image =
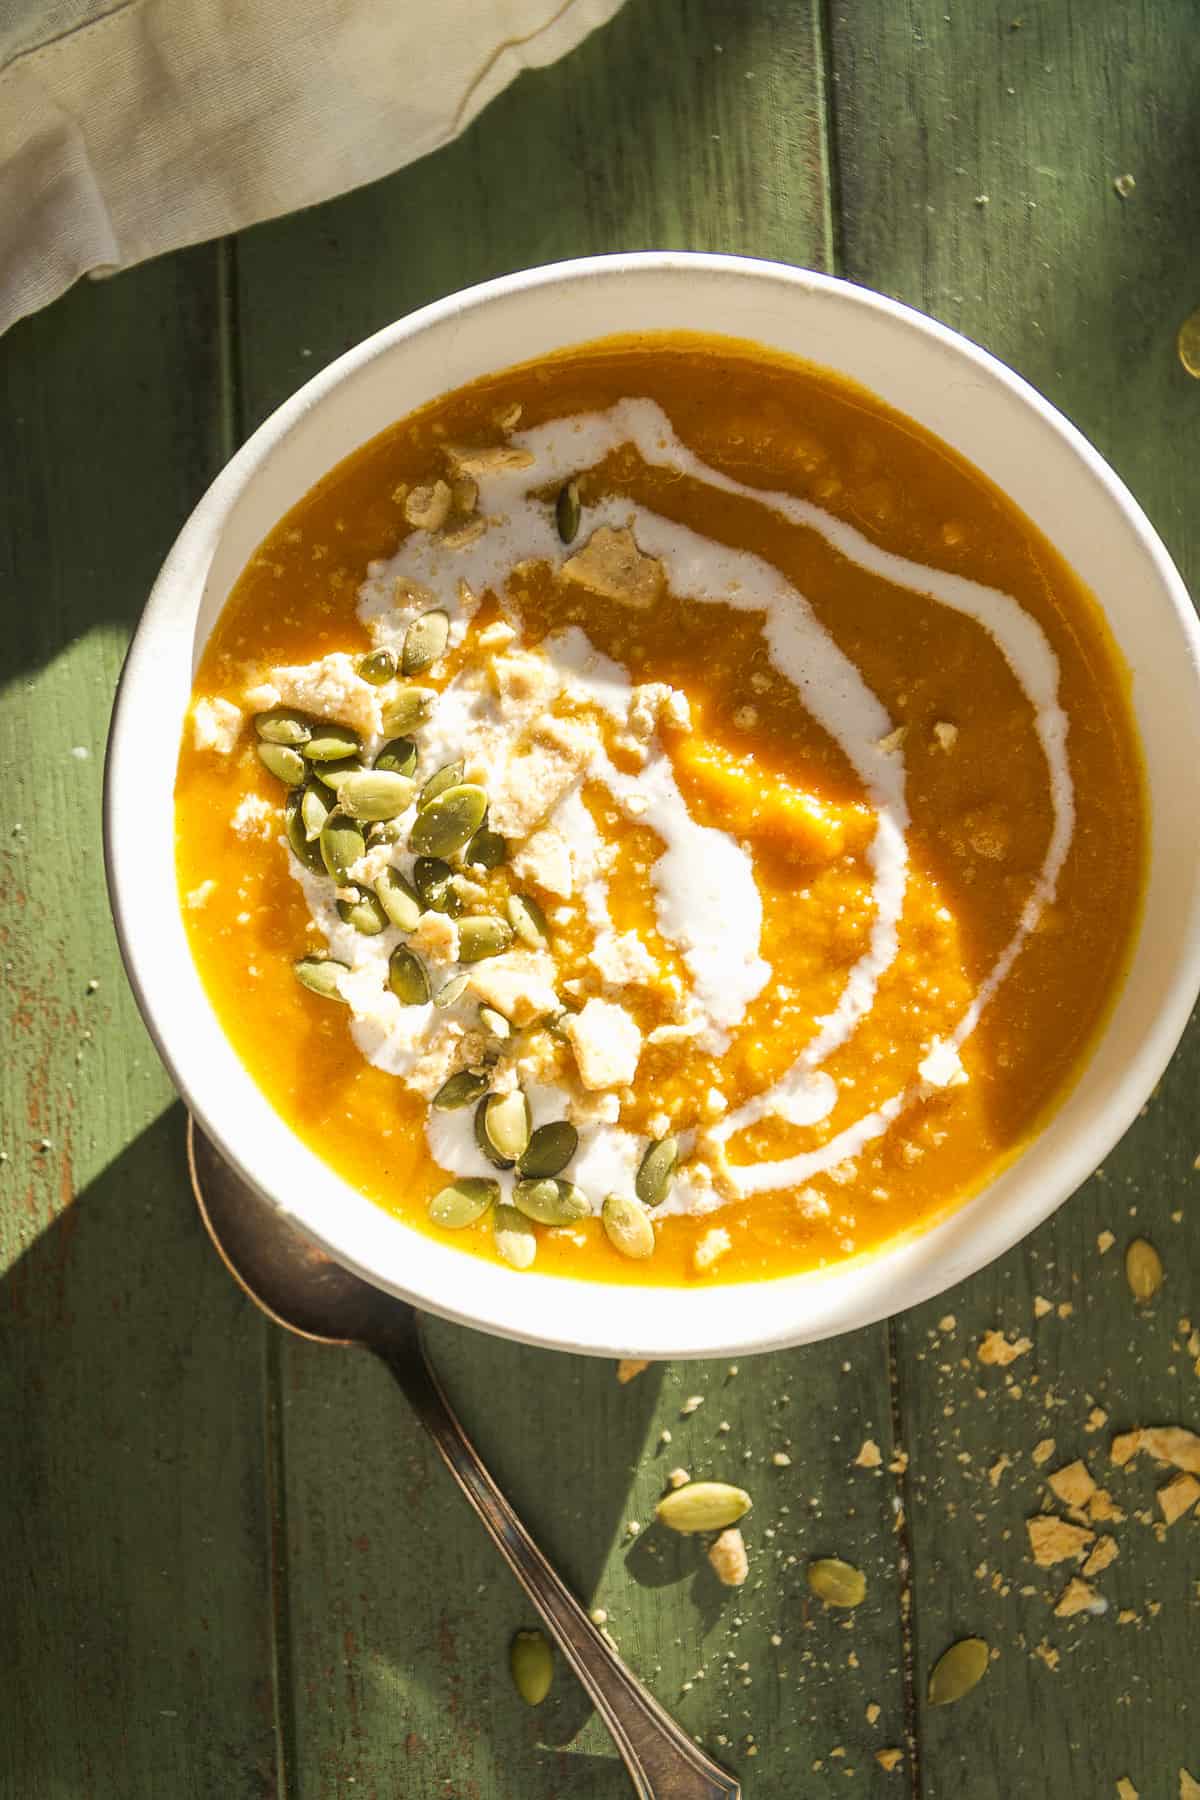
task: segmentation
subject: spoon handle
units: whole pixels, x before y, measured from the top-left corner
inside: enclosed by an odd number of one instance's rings
[[[428,1360],[415,1325],[413,1331],[371,1346],[393,1373],[463,1491],[607,1725],[631,1777],[637,1800],[740,1800],[740,1784],[708,1758],[635,1679],[532,1540],[483,1463],[452,1408]]]

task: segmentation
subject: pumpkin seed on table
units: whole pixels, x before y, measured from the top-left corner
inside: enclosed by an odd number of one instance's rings
[[[527,1269],[536,1257],[537,1239],[531,1224],[514,1206],[500,1202],[494,1207],[493,1218],[494,1243],[498,1254],[515,1269]]]
[[[365,853],[365,840],[361,825],[338,810],[330,814],[321,830],[319,841],[321,853],[328,874],[341,886],[351,882],[350,869]]]
[[[459,927],[459,960],[464,963],[473,963],[506,951],[512,943],[512,928],[504,921],[491,915],[475,915],[461,921]]]
[[[578,1146],[578,1133],[575,1127],[567,1121],[556,1121],[539,1126],[532,1132],[527,1146],[520,1159],[519,1172],[524,1177],[536,1180],[556,1176],[568,1165]]]
[[[639,1200],[611,1193],[604,1201],[601,1214],[601,1224],[609,1241],[620,1254],[632,1259],[644,1259],[652,1255],[656,1247],[656,1237],[649,1213]]]
[[[430,775],[421,788],[417,798],[418,810],[422,809],[447,788],[458,785],[462,782],[464,770],[464,762],[460,759],[441,766]]]
[[[290,847],[300,862],[312,872],[321,875],[326,873],[319,845],[311,839],[304,826],[302,800],[294,789],[289,796],[285,810],[285,829]]]
[[[374,764],[375,769],[410,777],[414,775],[418,759],[417,745],[410,737],[398,736],[387,741],[376,757]]]
[[[410,834],[410,844],[415,854],[432,856],[444,859],[463,847],[479,827],[487,808],[486,790],[476,785],[463,783],[446,788],[419,810]]]
[[[302,714],[290,708],[276,708],[256,715],[254,722],[255,730],[260,739],[274,744],[295,747],[305,744],[312,735],[312,723]]]
[[[635,1191],[638,1199],[648,1207],[658,1206],[667,1196],[678,1159],[678,1140],[671,1136],[660,1140],[652,1141],[642,1158],[635,1180]]]
[[[422,672],[436,662],[445,651],[449,633],[449,616],[444,610],[435,609],[421,615],[410,623],[405,635],[401,664],[403,675],[408,676]]]
[[[463,861],[489,870],[503,865],[507,856],[507,844],[504,838],[484,825],[476,832],[463,851]]]
[[[310,763],[329,763],[361,755],[362,746],[359,735],[350,728],[335,723],[321,722],[314,727],[312,734],[304,746],[304,755]]]
[[[440,1009],[454,1004],[467,991],[471,978],[465,974],[460,974],[450,978],[439,990],[434,997],[433,1004]]]
[[[510,1021],[495,1009],[482,1003],[478,1010],[479,1022],[490,1035],[500,1040],[506,1040],[511,1036],[512,1028]]]
[[[502,1169],[511,1169],[525,1150],[530,1140],[530,1117],[527,1099],[519,1088],[507,1093],[487,1095],[477,1107],[474,1120],[475,1137],[479,1148],[494,1165]]]
[[[404,734],[427,720],[431,713],[437,697],[437,690],[411,685],[405,687],[383,706],[381,717],[383,729],[390,735]]]
[[[817,1559],[809,1564],[806,1573],[808,1584],[812,1592],[828,1605],[849,1608],[859,1605],[865,1597],[867,1588],[866,1578],[860,1570],[836,1558]]]
[[[556,525],[560,540],[565,545],[569,545],[577,535],[581,520],[581,504],[577,480],[571,478],[562,488],[557,497],[555,509]]]
[[[377,935],[384,930],[388,922],[387,914],[375,893],[369,888],[355,886],[355,899],[338,898],[337,909],[340,918],[361,934],[371,936]]]
[[[398,664],[395,652],[387,647],[380,647],[362,656],[357,665],[357,674],[371,685],[381,686],[392,680],[396,676]]]
[[[388,983],[391,990],[402,1003],[408,1005],[418,1005],[428,1003],[430,996],[430,984],[424,964],[414,952],[405,946],[398,946],[392,951],[389,961]]]
[[[362,763],[355,756],[313,766],[312,773],[321,784],[336,795],[347,778],[364,772]]]
[[[418,896],[412,886],[401,872],[390,865],[382,870],[375,883],[375,892],[386,915],[391,924],[403,931],[411,931],[416,928],[422,909]]]
[[[705,1532],[724,1529],[736,1523],[752,1508],[751,1498],[743,1489],[722,1482],[702,1481],[688,1483],[666,1494],[656,1507],[656,1516],[661,1523],[679,1533]]]
[[[550,1644],[539,1630],[522,1630],[515,1634],[510,1647],[510,1669],[514,1684],[520,1697],[530,1706],[540,1705],[548,1693],[553,1678],[553,1655]]]
[[[500,1198],[500,1184],[493,1179],[465,1177],[458,1179],[441,1190],[430,1199],[428,1209],[431,1219],[444,1229],[462,1229],[477,1221]]]
[[[439,857],[417,857],[413,869],[413,881],[424,908],[457,918],[462,912],[462,902],[451,884],[454,872],[450,865]]]
[[[931,1672],[928,1685],[928,1700],[931,1705],[944,1705],[951,1704],[962,1698],[976,1686],[986,1671],[991,1654],[985,1641],[977,1637],[959,1640],[945,1651]]]
[[[1136,1238],[1128,1245],[1125,1256],[1125,1267],[1128,1284],[1135,1300],[1143,1304],[1152,1299],[1162,1285],[1164,1272],[1160,1256],[1152,1244],[1144,1238]]]
[[[548,928],[544,913],[536,901],[526,895],[514,894],[507,897],[506,908],[508,919],[518,940],[530,948],[539,949],[546,945],[548,938]]]
[[[485,1073],[470,1069],[462,1069],[451,1075],[442,1085],[432,1099],[431,1105],[438,1110],[456,1110],[480,1099],[487,1091],[489,1079]]]
[[[303,757],[297,749],[270,741],[260,741],[256,747],[260,763],[275,777],[289,787],[298,787],[304,782],[307,773]]]
[[[353,817],[372,822],[385,821],[399,816],[410,804],[414,788],[414,782],[405,775],[376,768],[347,775],[338,788],[338,803]]]
[[[554,1178],[519,1180],[513,1187],[512,1202],[518,1210],[537,1222],[548,1225],[558,1225],[574,1223],[589,1216],[591,1211],[590,1203],[581,1190],[568,1181]]]
[[[310,842],[319,839],[320,833],[335,803],[328,790],[317,781],[309,781],[305,787],[300,798],[299,807],[305,835]]]
[[[311,992],[323,998],[339,1000],[343,999],[340,989],[340,976],[350,972],[348,965],[331,958],[316,956],[306,956],[293,963],[293,970],[298,980]]]

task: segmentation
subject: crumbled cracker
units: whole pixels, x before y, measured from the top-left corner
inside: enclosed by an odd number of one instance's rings
[[[1082,1460],[1077,1460],[1052,1473],[1047,1479],[1049,1486],[1063,1504],[1073,1508],[1081,1508],[1085,1506],[1096,1489],[1096,1484]]]
[[[881,1466],[882,1460],[882,1455],[878,1446],[873,1439],[868,1438],[863,1443],[855,1459],[855,1466],[863,1468],[873,1469]]]
[[[660,560],[641,553],[630,528],[599,527],[581,549],[564,562],[560,571],[562,577],[603,598],[638,609],[647,609],[658,601],[665,586],[665,570]]]
[[[1095,1406],[1090,1410],[1084,1425],[1084,1432],[1090,1435],[1102,1430],[1108,1421],[1108,1413],[1103,1407]]]
[[[938,1322],[937,1329],[945,1333],[953,1332],[956,1328],[957,1324],[957,1320],[955,1314],[945,1314]]]
[[[1128,1777],[1121,1777],[1116,1784],[1116,1792],[1120,1800],[1140,1800],[1139,1792]]]
[[[1135,1429],[1115,1436],[1110,1446],[1111,1459],[1119,1466],[1124,1466],[1144,1451],[1157,1461],[1171,1465],[1190,1474],[1200,1475],[1200,1437],[1188,1430],[1174,1426],[1155,1426]]]
[[[1059,1651],[1043,1639],[1035,1648],[1034,1654],[1052,1671],[1056,1671],[1061,1659]]]
[[[899,1767],[903,1759],[903,1752],[898,1748],[889,1748],[875,1752],[875,1761],[887,1772],[892,1772]]]
[[[742,1534],[735,1526],[724,1530],[709,1549],[708,1559],[720,1582],[729,1586],[741,1586],[748,1576],[748,1558]]]
[[[1051,1567],[1062,1561],[1080,1556],[1094,1541],[1095,1533],[1082,1526],[1074,1524],[1050,1514],[1042,1514],[1026,1520],[1026,1524],[1033,1558],[1040,1567]]]
[[[626,1384],[642,1373],[650,1365],[647,1359],[621,1359],[618,1363],[616,1372],[619,1383]]]
[[[1193,1777],[1186,1768],[1181,1767],[1179,1771],[1179,1800],[1200,1800],[1200,1782]]]
[[[1112,1499],[1108,1491],[1098,1487],[1088,1502],[1088,1517],[1091,1522],[1105,1522],[1120,1523],[1125,1520],[1126,1514]]]
[[[1104,1255],[1112,1248],[1116,1240],[1114,1234],[1106,1228],[1097,1235],[1097,1246],[1100,1254]]]
[[[1119,1553],[1119,1547],[1117,1541],[1113,1536],[1106,1534],[1101,1536],[1082,1567],[1082,1575],[1090,1580],[1098,1575],[1116,1559]]]
[[[785,1452],[781,1451],[777,1451],[773,1453],[771,1460],[773,1465],[780,1468],[791,1467],[792,1458]]]
[[[704,1396],[698,1395],[692,1395],[686,1399],[680,1409],[681,1416],[689,1416],[699,1409],[704,1403]]]
[[[531,467],[535,459],[530,451],[513,446],[503,445],[481,448],[447,447],[447,457],[457,476],[485,477],[499,473],[519,471]]]
[[[1006,1367],[1032,1349],[1032,1341],[1024,1336],[1010,1342],[1001,1331],[992,1328],[984,1334],[976,1353],[979,1361],[990,1366]]]
[[[959,728],[952,723],[944,721],[935,722],[933,729],[934,737],[939,747],[945,752],[952,750],[957,741]]]
[[[1002,1453],[988,1471],[988,1480],[993,1489],[997,1487],[1005,1472],[1013,1466],[1012,1460],[1006,1453]]]
[[[1200,1499],[1200,1481],[1190,1474],[1182,1473],[1157,1490],[1157,1500],[1167,1526],[1171,1526]]]
[[[1074,1616],[1080,1613],[1106,1609],[1106,1603],[1102,1602],[1096,1591],[1088,1582],[1077,1577],[1072,1577],[1059,1599],[1054,1609],[1055,1616],[1065,1618]]]
[[[444,481],[439,479],[432,484],[417,486],[410,490],[403,503],[403,511],[407,523],[415,528],[433,531],[441,528],[449,515],[453,498],[450,486]]]
[[[1052,1304],[1041,1296],[1035,1296],[1033,1303],[1033,1308],[1035,1317],[1040,1318],[1044,1317],[1053,1310]]]
[[[1056,1446],[1056,1440],[1051,1437],[1041,1439],[1033,1450],[1031,1458],[1035,1466],[1041,1467],[1053,1456]]]
[[[866,1718],[868,1723],[873,1725],[877,1722],[881,1715],[882,1710],[879,1704],[875,1702],[870,1702],[866,1708]]]
[[[681,1467],[677,1467],[667,1473],[667,1483],[673,1489],[677,1489],[688,1484],[691,1478],[689,1471]]]
[[[908,726],[902,724],[877,741],[876,748],[886,754],[898,750],[903,744],[908,734]]]

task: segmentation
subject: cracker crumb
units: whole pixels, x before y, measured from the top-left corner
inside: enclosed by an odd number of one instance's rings
[[[877,1722],[881,1715],[882,1710],[879,1704],[875,1702],[872,1702],[867,1705],[865,1715],[868,1723],[873,1725]]]
[[[1082,1460],[1078,1459],[1054,1472],[1047,1478],[1050,1488],[1064,1505],[1073,1508],[1083,1508],[1096,1490],[1096,1484]]]
[[[1186,1768],[1181,1767],[1179,1771],[1179,1800],[1200,1800],[1200,1782],[1193,1777]]]
[[[414,487],[407,495],[403,503],[405,521],[412,527],[429,531],[439,530],[445,523],[450,513],[453,497],[450,487],[444,480],[438,479],[433,484]]]
[[[993,1489],[997,1488],[1005,1472],[1013,1466],[1012,1460],[1006,1453],[1002,1453],[996,1461],[988,1470],[988,1480]]]
[[[1200,1481],[1190,1474],[1182,1473],[1158,1489],[1156,1497],[1167,1527],[1171,1526],[1200,1500]]]
[[[660,560],[641,553],[630,528],[599,527],[582,548],[563,563],[560,570],[562,577],[603,598],[638,609],[648,609],[658,601],[665,586],[665,570]]]
[[[780,1451],[776,1451],[772,1456],[772,1464],[777,1467],[783,1468],[791,1466],[792,1459],[786,1452]]]
[[[1088,1504],[1088,1518],[1093,1522],[1106,1522],[1121,1523],[1126,1517],[1125,1512],[1115,1504],[1107,1490],[1098,1487]]]
[[[938,1322],[937,1329],[944,1333],[952,1332],[956,1329],[957,1321],[955,1314],[945,1314]]]
[[[1119,1466],[1124,1466],[1143,1451],[1159,1462],[1171,1465],[1187,1473],[1200,1476],[1200,1438],[1190,1431],[1178,1426],[1156,1426],[1135,1429],[1115,1436],[1110,1445],[1110,1458]]]
[[[1101,1255],[1105,1255],[1113,1246],[1116,1240],[1114,1234],[1106,1228],[1097,1235],[1097,1247]]]
[[[1083,1612],[1093,1612],[1107,1610],[1107,1605],[1088,1582],[1073,1576],[1054,1607],[1055,1616],[1064,1618],[1071,1617]]]
[[[689,1471],[681,1467],[676,1467],[667,1474],[667,1483],[673,1489],[677,1489],[688,1484],[691,1478]]]
[[[875,1753],[875,1761],[887,1772],[892,1772],[899,1767],[903,1759],[903,1752],[898,1748],[890,1748],[881,1750]]]
[[[946,721],[935,722],[933,729],[934,737],[940,749],[947,753],[953,749],[957,741],[959,733],[957,725]]]
[[[1034,1652],[1050,1671],[1057,1671],[1061,1659],[1060,1652],[1043,1639],[1035,1648]]]
[[[1122,1777],[1116,1783],[1116,1792],[1120,1800],[1140,1800],[1139,1792],[1128,1777]]]
[[[985,1365],[1006,1367],[1032,1349],[1032,1341],[1024,1336],[1012,1341],[1008,1340],[1000,1330],[992,1329],[985,1333],[977,1349],[978,1360]]]
[[[868,1437],[863,1443],[855,1459],[855,1466],[874,1470],[882,1465],[882,1454],[876,1442]]]
[[[695,1413],[704,1403],[704,1396],[698,1395],[692,1395],[686,1399],[680,1409],[681,1416],[689,1416]]]
[[[1052,1304],[1040,1295],[1034,1297],[1033,1306],[1034,1314],[1036,1318],[1043,1318],[1053,1310]]]
[[[1136,181],[1132,173],[1121,173],[1114,179],[1113,186],[1116,193],[1121,199],[1126,199],[1135,191]]]
[[[1088,1579],[1092,1579],[1115,1561],[1119,1553],[1118,1541],[1112,1536],[1105,1533],[1098,1541],[1082,1567],[1081,1573]]]
[[[591,1610],[590,1617],[592,1622],[599,1626],[605,1625],[608,1621],[608,1614],[605,1608],[597,1607]]]
[[[1059,1303],[1056,1309],[1058,1317],[1064,1320],[1069,1319],[1072,1315],[1075,1307],[1071,1301],[1064,1301]]]
[[[622,1359],[618,1362],[616,1373],[618,1382],[624,1385],[631,1381],[643,1372],[650,1365],[647,1359]]]
[[[1026,1520],[1026,1526],[1033,1558],[1040,1567],[1051,1567],[1062,1561],[1081,1556],[1094,1541],[1095,1533],[1082,1526],[1071,1523],[1053,1515],[1043,1514]]]
[[[707,1273],[712,1266],[732,1248],[732,1240],[728,1231],[723,1227],[712,1227],[704,1233],[695,1246],[692,1257],[692,1266],[694,1271],[700,1274]]]
[[[1108,1412],[1103,1408],[1096,1406],[1090,1410],[1083,1428],[1087,1434],[1092,1434],[1104,1428],[1108,1421]]]
[[[728,1586],[741,1586],[747,1578],[749,1565],[745,1544],[741,1532],[734,1526],[723,1531],[709,1549],[708,1559],[720,1582]]]
[[[1040,1440],[1034,1448],[1031,1458],[1035,1466],[1041,1467],[1053,1456],[1056,1446],[1056,1440],[1050,1436]]]

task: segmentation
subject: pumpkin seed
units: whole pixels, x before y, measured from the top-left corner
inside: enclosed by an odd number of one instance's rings
[[[413,931],[419,920],[422,909],[418,898],[410,883],[396,868],[388,866],[382,870],[375,884],[375,892],[389,921],[400,930]]]
[[[546,1225],[556,1225],[573,1223],[589,1216],[591,1209],[589,1201],[579,1188],[564,1180],[549,1178],[534,1180],[518,1180],[514,1186],[512,1200],[517,1209],[528,1217]]]
[[[371,936],[376,935],[384,930],[388,922],[387,914],[375,893],[369,888],[355,886],[355,899],[338,898],[337,909],[340,918],[361,934]]]
[[[304,827],[302,798],[293,790],[289,795],[285,810],[285,828],[290,847],[300,862],[312,872],[321,875],[326,873],[318,845],[311,840]]]
[[[428,778],[421,788],[417,798],[418,810],[423,810],[431,800],[448,788],[458,785],[462,782],[464,770],[463,760],[455,760],[440,767]]]
[[[260,763],[275,777],[289,787],[297,787],[305,781],[306,770],[303,758],[297,749],[270,741],[260,741],[256,747]]]
[[[463,852],[463,859],[465,863],[492,869],[502,865],[506,861],[507,845],[504,838],[484,825],[474,835]]]
[[[301,984],[315,994],[323,998],[341,1000],[340,976],[349,972],[348,965],[327,957],[307,956],[296,961],[293,965],[294,973]]]
[[[406,632],[402,652],[402,672],[407,676],[422,672],[438,660],[445,650],[449,632],[449,618],[445,610],[435,609],[421,615],[411,622]]]
[[[419,811],[410,835],[410,844],[416,854],[445,858],[463,846],[476,831],[487,809],[487,797],[483,788],[472,784],[462,784],[446,788]]]
[[[500,1257],[516,1269],[525,1269],[531,1265],[536,1255],[537,1239],[529,1221],[512,1205],[501,1203],[496,1205],[493,1216],[494,1244]]]
[[[254,722],[256,733],[260,739],[275,744],[295,747],[305,744],[312,735],[312,723],[302,714],[291,709],[280,707],[256,715]]]
[[[660,1140],[652,1141],[641,1160],[635,1180],[635,1191],[638,1198],[648,1207],[656,1207],[666,1198],[678,1159],[678,1140],[672,1136]]]
[[[367,832],[367,841],[369,846],[384,844],[392,845],[400,842],[404,835],[397,820],[375,822],[370,825]]]
[[[611,1244],[620,1254],[633,1259],[643,1259],[652,1255],[656,1247],[656,1238],[649,1214],[643,1205],[635,1199],[611,1193],[604,1201],[601,1214],[602,1227]]]
[[[397,659],[394,651],[386,647],[380,647],[360,658],[357,667],[359,677],[375,687],[384,685],[395,677],[397,670]]]
[[[377,821],[395,818],[408,808],[415,785],[407,776],[377,768],[348,775],[338,789],[338,802],[353,817],[370,821]]]
[[[315,727],[312,735],[304,746],[304,754],[308,761],[316,763],[328,763],[360,755],[362,747],[358,734],[351,729],[336,723],[322,722]]]
[[[951,1704],[962,1698],[976,1686],[986,1671],[990,1657],[988,1645],[981,1638],[972,1637],[957,1641],[944,1652],[931,1672],[928,1685],[928,1698],[931,1705]]]
[[[577,535],[581,519],[581,505],[577,480],[571,479],[562,488],[557,497],[555,510],[557,531],[563,545],[569,545]]]
[[[300,814],[306,838],[311,842],[315,842],[334,805],[327,789],[316,781],[310,781],[304,789],[300,799]]]
[[[316,765],[312,772],[320,782],[329,790],[338,793],[343,783],[348,777],[363,772],[363,764],[356,758],[342,758],[335,761]]]
[[[462,913],[462,901],[451,884],[454,872],[448,863],[437,857],[418,857],[413,868],[413,879],[424,908],[457,918]]]
[[[656,1506],[656,1516],[660,1522],[676,1532],[685,1533],[703,1532],[724,1529],[734,1524],[750,1510],[752,1502],[746,1490],[721,1482],[702,1481],[688,1483],[668,1493]]]
[[[405,946],[398,946],[392,951],[389,961],[388,981],[390,989],[404,1005],[418,1005],[427,1003],[430,997],[430,986],[425,966],[417,955]]]
[[[1127,1247],[1125,1258],[1125,1267],[1128,1284],[1135,1300],[1142,1304],[1152,1299],[1162,1285],[1164,1271],[1159,1253],[1149,1241],[1143,1238],[1134,1238]]]
[[[375,769],[412,777],[416,768],[418,757],[417,746],[411,738],[404,736],[393,738],[385,744],[377,756],[374,765]]]
[[[454,1004],[462,996],[469,986],[470,978],[465,974],[460,974],[450,978],[442,987],[434,997],[434,1006],[444,1008]]]
[[[350,869],[365,852],[365,839],[360,824],[339,811],[330,813],[321,831],[319,841],[321,853],[327,872],[340,886],[350,883]]]
[[[536,949],[545,947],[548,937],[548,928],[544,913],[538,903],[530,897],[513,893],[508,898],[506,905],[507,916],[517,938],[528,947]]]
[[[530,1116],[527,1100],[519,1088],[504,1094],[492,1094],[485,1097],[476,1109],[474,1124],[476,1142],[483,1153],[497,1168],[511,1169],[527,1147],[530,1137]]]
[[[520,1172],[523,1177],[538,1179],[556,1176],[565,1168],[574,1155],[578,1146],[578,1133],[575,1127],[567,1121],[555,1121],[538,1127],[532,1134],[525,1150],[520,1159]]]
[[[492,1178],[460,1178],[441,1190],[430,1199],[428,1206],[429,1213],[434,1222],[445,1229],[460,1229],[475,1223],[500,1197],[500,1184]]]
[[[495,1009],[486,1005],[480,1005],[478,1012],[480,1023],[489,1034],[500,1040],[508,1039],[511,1035],[512,1029],[510,1021]]]
[[[432,1106],[440,1110],[456,1110],[474,1102],[486,1093],[489,1084],[487,1075],[476,1070],[464,1069],[451,1075],[442,1085],[432,1099]]]
[[[865,1597],[867,1587],[866,1578],[860,1570],[836,1558],[817,1559],[809,1564],[806,1572],[809,1588],[827,1605],[849,1608],[859,1605]]]
[[[382,709],[382,727],[389,735],[406,733],[428,719],[437,697],[435,690],[413,685],[401,689]]]
[[[506,951],[511,944],[513,935],[511,928],[505,921],[490,915],[478,915],[462,920],[459,926],[459,960],[464,963],[472,963]]]
[[[553,1678],[553,1655],[548,1641],[539,1630],[523,1630],[516,1633],[510,1647],[510,1668],[515,1686],[521,1698],[530,1706],[539,1705],[545,1698]]]

